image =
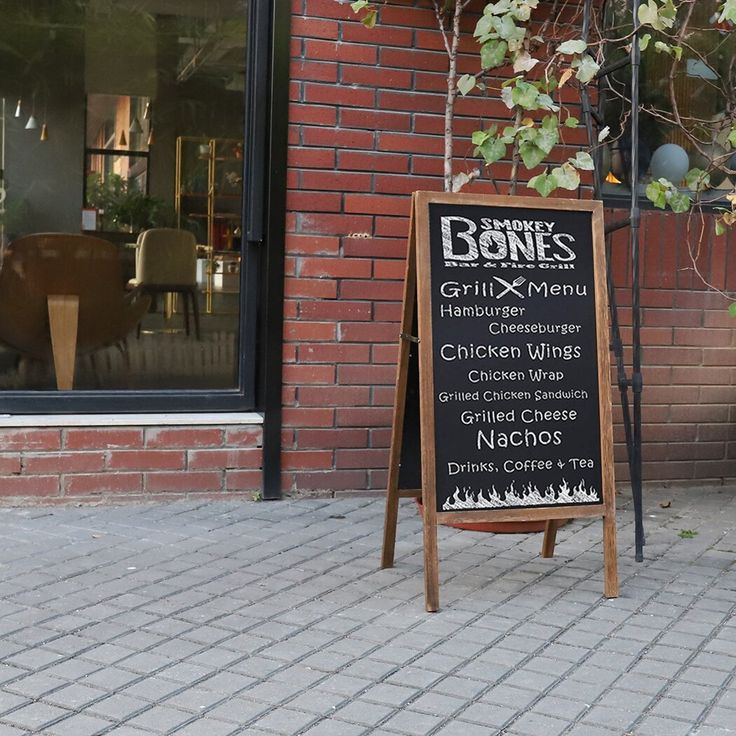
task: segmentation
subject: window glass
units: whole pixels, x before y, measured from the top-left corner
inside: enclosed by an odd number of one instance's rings
[[[736,157],[731,154],[727,140],[736,99],[736,36],[729,24],[719,23],[719,0],[700,0],[681,5],[673,32],[678,33],[687,22],[681,61],[656,44],[663,41],[675,45],[673,40],[648,28],[644,29],[652,37],[641,56],[640,81],[640,99],[639,170],[636,177],[641,193],[650,181],[664,176],[686,192],[685,174],[691,169],[698,168],[708,171],[711,185],[700,195],[705,201],[718,199],[736,183]],[[630,191],[630,127],[629,123],[630,69],[626,66],[607,77],[602,86],[604,119],[611,129],[611,139],[601,150],[605,177],[604,194],[625,194]],[[610,0],[606,8],[606,34],[608,38],[622,38],[632,31],[630,4],[627,0]],[[608,48],[606,63],[613,63],[626,54],[619,44],[611,43]],[[672,123],[678,116],[681,126]]]
[[[235,389],[239,386],[241,298],[241,260],[246,0],[5,0],[0,11],[1,188],[0,193],[0,390],[150,391]]]

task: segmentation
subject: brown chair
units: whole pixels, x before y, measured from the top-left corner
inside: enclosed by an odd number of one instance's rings
[[[60,233],[45,233],[26,236],[13,241],[6,251],[0,269],[0,340],[23,356],[41,360],[53,359],[58,389],[73,388],[74,364],[76,356],[114,345],[118,345],[126,356],[125,338],[138,324],[150,306],[150,298],[138,291],[126,292],[119,249],[107,241],[92,236]]]
[[[159,294],[177,293],[182,295],[184,304],[185,332],[190,335],[189,311],[191,306],[194,318],[196,339],[200,339],[200,323],[198,303],[198,290],[196,276],[197,259],[196,238],[192,233],[184,230],[169,228],[154,228],[142,232],[137,241],[136,264],[136,277],[129,283],[155,298]]]

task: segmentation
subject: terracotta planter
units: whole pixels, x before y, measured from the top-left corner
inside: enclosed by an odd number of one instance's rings
[[[534,521],[488,522],[478,522],[458,523],[442,522],[443,525],[454,528],[471,531],[498,533],[530,533],[543,532],[545,528],[545,520],[536,520]],[[423,512],[422,499],[416,499],[418,510],[421,516]],[[566,519],[561,519],[557,521],[557,529],[563,526],[569,521]]]

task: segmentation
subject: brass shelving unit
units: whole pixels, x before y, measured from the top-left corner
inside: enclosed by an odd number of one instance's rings
[[[205,289],[207,314],[213,311],[213,291],[238,291],[223,284],[217,289],[215,284],[217,277],[224,281],[232,266],[239,272],[240,254],[234,243],[240,239],[242,199],[243,140],[235,139],[179,136],[176,142],[176,178],[175,201],[178,228],[198,229],[198,239],[207,257]],[[192,226],[201,223],[199,228]]]

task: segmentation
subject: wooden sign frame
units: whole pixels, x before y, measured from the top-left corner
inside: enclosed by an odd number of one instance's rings
[[[558,519],[601,517],[603,521],[604,593],[609,599],[618,596],[614,478],[606,279],[602,203],[588,200],[548,199],[455,193],[414,192],[412,203],[400,338],[387,489],[385,522],[381,567],[393,567],[399,498],[422,498],[425,596],[426,610],[435,612],[439,607],[439,586],[437,524],[545,520],[542,556],[553,556]],[[601,503],[523,508],[462,511],[438,511],[436,493],[435,398],[430,253],[430,223],[429,212],[431,204],[472,205],[504,208],[511,214],[515,208],[538,210],[571,210],[591,213],[595,312],[600,446]],[[414,444],[421,448],[421,489],[412,481],[410,487],[401,487],[402,461],[407,429],[420,432]],[[419,364],[419,428],[405,426],[410,361],[414,360],[417,347]]]

